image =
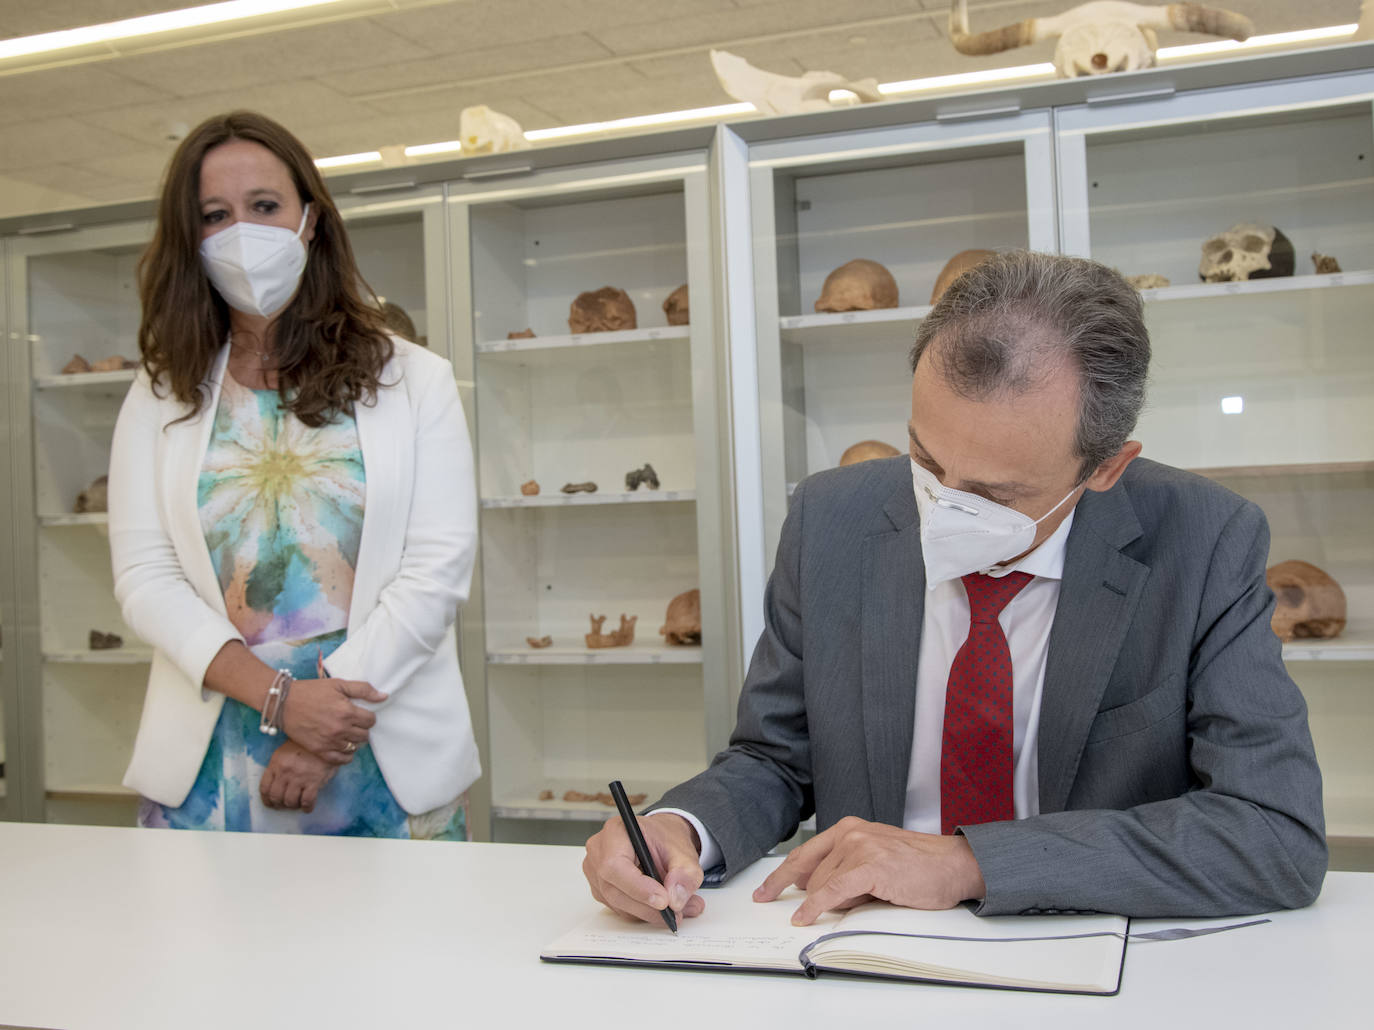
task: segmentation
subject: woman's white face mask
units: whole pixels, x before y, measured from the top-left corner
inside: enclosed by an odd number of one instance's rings
[[[307,202],[299,228],[295,232],[283,227],[240,221],[202,241],[199,249],[203,267],[212,284],[230,307],[242,312],[267,317],[283,309],[298,289],[307,259],[307,252],[302,236],[307,222],[310,206]]]
[[[1077,485],[1041,519],[1033,520],[1026,515],[977,495],[944,487],[933,474],[912,459],[915,497],[921,521],[920,532],[928,588],[934,588],[938,583],[976,572],[984,572],[1030,549],[1034,542],[1036,527],[1057,510],[1078,490]]]

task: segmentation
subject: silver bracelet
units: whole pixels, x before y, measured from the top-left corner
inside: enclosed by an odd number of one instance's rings
[[[294,678],[286,668],[277,669],[273,682],[269,688],[261,713],[259,731],[267,735],[274,736],[281,732],[285,702]]]

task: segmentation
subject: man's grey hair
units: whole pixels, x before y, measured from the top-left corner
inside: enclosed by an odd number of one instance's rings
[[[1120,450],[1134,429],[1144,401],[1151,348],[1139,293],[1114,270],[1091,260],[1021,250],[998,254],[960,276],[944,293],[920,325],[910,357],[912,373],[923,356],[932,361],[954,391],[973,400],[1026,392],[1068,362],[1080,377],[1080,409],[1074,449],[1081,460],[1080,483]]]

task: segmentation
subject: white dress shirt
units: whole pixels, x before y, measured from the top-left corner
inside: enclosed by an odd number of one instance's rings
[[[1047,651],[1062,579],[1067,541],[1075,513],[1071,512],[1053,534],[1021,560],[996,567],[989,575],[1000,576],[1016,570],[1035,576],[1004,608],[998,618],[1008,642],[1013,667],[1013,794],[1015,815],[1018,819],[1039,814],[1036,747]],[[954,657],[969,635],[970,611],[965,588],[958,578],[927,585],[916,682],[915,717],[903,823],[904,829],[933,834],[940,834],[940,772],[946,687]],[[683,816],[696,829],[701,841],[701,866],[708,871],[723,860],[718,844],[698,818],[681,809],[658,809]]]

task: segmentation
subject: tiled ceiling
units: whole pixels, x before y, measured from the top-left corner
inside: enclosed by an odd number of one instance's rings
[[[371,11],[310,25],[30,71],[0,72],[0,217],[151,197],[178,133],[211,114],[234,108],[255,108],[285,123],[320,157],[454,139],[462,107],[486,103],[532,129],[727,103],[706,58],[709,48],[726,48],[769,70],[789,75],[819,69],[887,81],[1049,60],[1052,43],[985,58],[964,57],[946,39],[947,0],[377,0]],[[0,0],[0,38],[21,36],[189,6],[192,0]],[[1360,0],[1230,0],[1229,8],[1249,15],[1264,33],[1356,21]],[[1071,0],[970,0],[974,30],[1065,10]],[[1162,44],[1202,40],[1175,34]]]

